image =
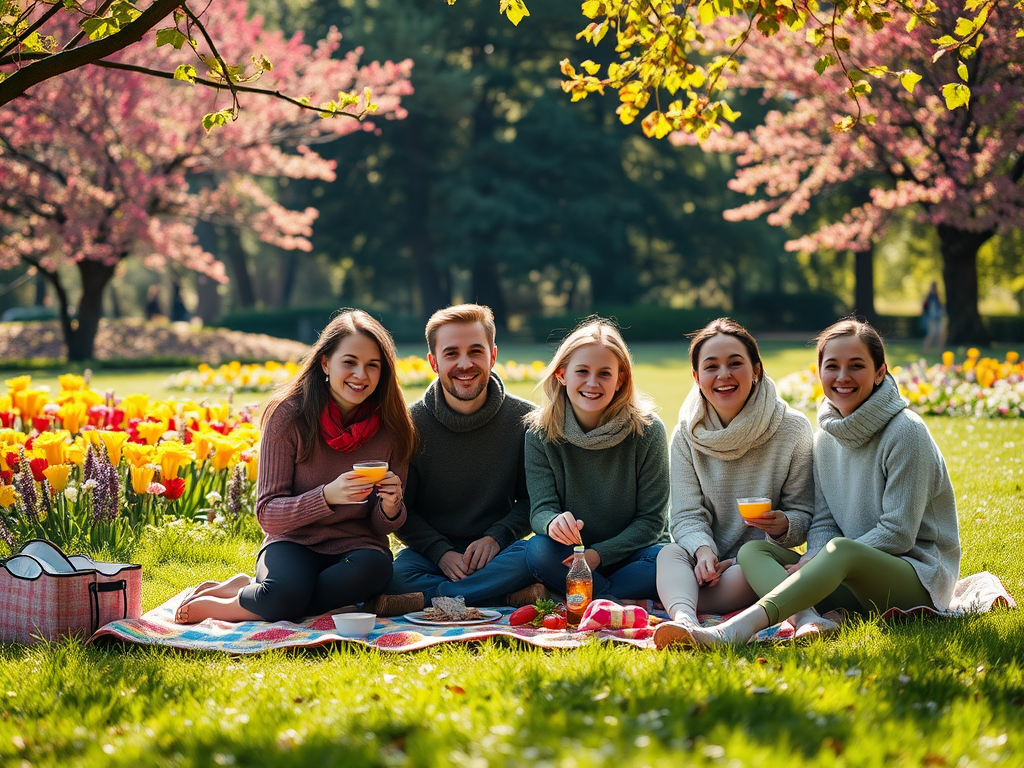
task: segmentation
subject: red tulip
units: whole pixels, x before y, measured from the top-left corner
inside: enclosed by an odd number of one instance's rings
[[[173,501],[179,498],[185,490],[185,480],[182,478],[175,477],[161,481],[165,488],[163,496],[169,500]]]
[[[0,427],[5,428],[12,428],[15,416],[14,412],[10,411],[0,411]]]
[[[46,416],[36,416],[32,418],[33,428],[40,433],[48,431],[50,429],[52,421],[50,417]]]
[[[45,478],[43,472],[49,465],[48,461],[43,457],[31,459],[30,465],[34,480],[41,483]]]

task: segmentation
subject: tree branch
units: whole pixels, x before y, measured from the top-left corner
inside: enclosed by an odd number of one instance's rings
[[[63,9],[63,5],[59,2],[56,3],[21,34],[12,37],[11,41],[7,46],[0,50],[0,58],[13,50],[32,34],[47,22],[51,18]]]
[[[136,19],[114,34],[77,48],[50,55],[16,71],[0,83],[0,106],[7,104],[34,85],[109,56],[140,40],[154,27],[182,4],[182,0],[154,0],[153,4]]]
[[[64,45],[62,50],[69,50],[75,48],[85,35],[85,30],[83,29],[78,32],[68,43]],[[113,1],[114,0],[104,0],[103,4],[98,8],[95,11],[92,15],[94,18],[102,15],[106,13]]]
[[[269,96],[280,99],[306,110],[331,116],[348,117],[353,119],[360,120],[367,115],[365,108],[360,114],[320,108],[291,97],[279,91],[234,83],[232,84],[195,77],[194,83],[217,89],[233,89],[241,92]],[[151,69],[136,65],[103,60],[91,62],[95,66],[133,72],[159,78],[174,80],[174,73]]]

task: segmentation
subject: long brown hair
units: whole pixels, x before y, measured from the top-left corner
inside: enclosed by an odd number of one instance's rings
[[[564,369],[573,353],[582,347],[590,345],[600,345],[611,351],[616,358],[621,372],[625,374],[624,381],[602,414],[601,425],[617,418],[626,418],[632,434],[640,435],[645,427],[654,421],[655,401],[635,387],[632,371],[632,357],[618,329],[608,321],[597,316],[586,320],[562,341],[549,365],[543,371],[538,385],[542,390],[546,402],[525,417],[527,425],[536,430],[545,442],[563,442],[565,438],[563,429],[567,396],[565,385],[559,382],[555,374]]]
[[[301,463],[309,460],[318,441],[323,441],[320,431],[320,416],[330,397],[329,387],[321,365],[321,359],[332,356],[344,338],[359,333],[373,340],[381,351],[382,365],[379,383],[368,399],[380,412],[385,427],[394,443],[394,460],[398,463],[408,463],[416,444],[416,432],[403,396],[396,369],[396,349],[391,334],[377,321],[363,310],[343,309],[329,323],[305,358],[297,375],[291,380],[279,386],[270,397],[265,407],[262,419],[265,424],[279,405],[284,402],[294,403],[296,407],[294,421],[304,438],[297,461]]]

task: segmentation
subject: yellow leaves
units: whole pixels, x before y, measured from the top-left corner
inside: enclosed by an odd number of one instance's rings
[[[962,107],[968,106],[971,93],[970,88],[960,83],[951,83],[942,86],[941,91],[946,104],[947,109],[952,110]]]
[[[710,25],[715,20],[716,14],[713,3],[709,0],[702,0],[698,7],[698,14],[701,25]]]
[[[649,138],[663,138],[671,132],[672,128],[671,124],[664,114],[660,111],[656,111],[647,115],[643,120],[641,124],[644,134]]]
[[[922,76],[914,72],[906,70],[899,74],[899,79],[902,86],[908,92],[912,93],[916,85],[922,78]]]
[[[587,2],[582,3],[581,9],[583,16],[592,19],[603,13],[605,3],[600,0],[587,0]]]
[[[499,11],[505,15],[513,24],[517,26],[523,18],[529,16],[530,14],[523,0],[500,0]]]
[[[587,60],[583,62],[582,61],[581,65],[588,75],[593,76],[597,74],[600,70],[601,66],[591,60]]]
[[[954,34],[960,38],[964,38],[971,34],[975,29],[975,24],[972,20],[961,17],[958,17],[954,30]]]
[[[19,497],[13,486],[7,485],[0,485],[0,507],[7,508],[13,506],[17,501]]]

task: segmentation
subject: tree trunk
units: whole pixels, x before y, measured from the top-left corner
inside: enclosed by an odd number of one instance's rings
[[[196,271],[195,276],[197,299],[196,314],[204,324],[210,324],[219,318],[221,314],[221,302],[218,289],[219,284],[211,278]],[[213,226],[207,222],[200,220],[196,222],[194,230],[199,246],[209,253],[218,253],[216,232]]]
[[[449,304],[450,297],[443,286],[434,263],[433,248],[430,233],[430,202],[431,178],[427,168],[426,155],[422,142],[422,126],[411,115],[401,122],[408,165],[406,171],[406,193],[410,223],[409,240],[412,253],[420,306],[419,310],[425,318]]]
[[[81,299],[74,319],[70,318],[66,306],[62,306],[62,320],[69,361],[85,361],[94,358],[94,345],[99,323],[102,316],[103,294],[114,274],[115,266],[87,259],[77,263],[82,285]],[[60,292],[62,296],[62,305],[66,303],[66,293]]]
[[[877,315],[874,305],[874,270],[873,265],[874,243],[867,250],[854,252],[855,291],[853,311],[873,325],[877,325]]]
[[[283,252],[278,256],[278,289],[274,301],[275,308],[284,309],[288,307],[296,279],[299,257],[300,256]]]
[[[473,260],[471,289],[474,302],[488,306],[492,309],[497,327],[504,330],[507,326],[508,316],[507,309],[499,278],[498,270],[493,258],[488,255],[482,255]]]
[[[971,232],[943,225],[937,227],[943,261],[943,274],[949,322],[948,343],[956,345],[961,344],[984,345],[989,343],[990,337],[982,321],[978,307],[979,294],[977,266],[977,255],[979,248],[995,234],[991,231]]]
[[[231,282],[238,307],[244,309],[254,309],[256,305],[256,298],[253,281],[249,271],[247,255],[241,244],[238,232],[234,229],[218,231],[218,240],[224,245],[223,252],[230,267],[232,276]]]

